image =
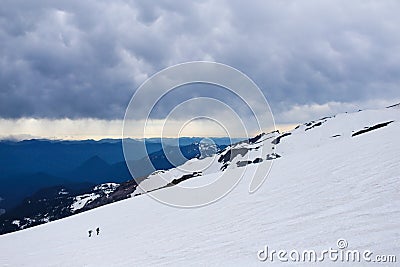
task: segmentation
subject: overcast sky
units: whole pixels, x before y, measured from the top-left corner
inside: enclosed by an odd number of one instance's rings
[[[356,1],[320,1],[263,1],[100,1],[2,0],[0,7],[0,136],[24,134],[64,137],[71,135],[116,137],[121,131],[120,124],[130,99],[139,85],[152,75],[166,67],[187,61],[210,60],[230,65],[248,75],[261,89],[268,100],[278,124],[295,124],[327,115],[364,108],[383,107],[400,101],[400,1]],[[89,126],[98,129],[96,133],[88,133],[83,130]],[[57,132],[49,126],[58,123]]]

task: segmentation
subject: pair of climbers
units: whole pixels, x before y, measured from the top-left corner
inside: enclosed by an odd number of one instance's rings
[[[100,231],[100,229],[98,226],[96,229],[96,235],[99,235]],[[92,232],[94,231],[90,230],[87,232],[89,233],[89,237],[93,236],[92,235]]]

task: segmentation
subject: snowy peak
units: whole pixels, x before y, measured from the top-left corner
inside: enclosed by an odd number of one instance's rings
[[[139,186],[131,196],[136,196],[156,190],[163,189],[173,181],[178,182],[185,182],[189,180],[188,176],[198,180],[202,177],[252,165],[261,164],[269,164],[274,160],[279,160],[284,157],[293,154],[303,153],[309,150],[316,149],[337,144],[339,146],[346,142],[357,142],[356,137],[363,135],[370,134],[374,135],[379,133],[374,131],[379,131],[394,124],[398,124],[400,117],[400,113],[398,109],[392,109],[368,110],[351,113],[345,113],[330,117],[326,117],[300,125],[290,131],[282,133],[275,131],[268,133],[262,133],[248,140],[242,141],[227,147],[223,150],[212,156],[199,159],[198,158],[190,160],[178,168],[173,169],[166,171],[158,171],[149,176],[139,184]]]

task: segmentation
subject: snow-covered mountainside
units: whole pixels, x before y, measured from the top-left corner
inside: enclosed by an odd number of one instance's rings
[[[163,177],[170,177],[167,181],[156,183],[149,182],[161,173],[154,173],[142,181],[142,186],[148,190],[174,190],[174,185],[178,183],[188,187],[211,182],[222,172],[233,175],[242,168],[254,169],[261,164],[269,164],[274,159],[270,173],[265,182],[255,194],[248,194],[251,177],[245,175],[238,185],[225,197],[210,205],[194,209],[181,209],[164,205],[154,200],[137,188],[130,193],[133,197],[60,220],[17,232],[0,236],[0,266],[108,266],[201,265],[248,266],[271,264],[271,256],[264,263],[259,260],[260,253],[267,245],[270,250],[300,251],[309,250],[321,251],[335,249],[344,244],[351,250],[370,251],[372,260],[379,255],[396,255],[400,262],[400,161],[400,110],[399,105],[384,109],[341,114],[306,123],[287,133],[277,133],[263,134],[251,140],[228,147],[214,156],[190,160],[178,168],[163,172]],[[274,152],[259,157],[257,150],[262,146],[275,146]],[[334,263],[326,257],[322,265],[331,263],[335,266],[349,265],[340,261]],[[88,230],[100,227],[100,234],[87,237]],[[380,266],[397,266],[395,263],[374,263]],[[374,262],[362,262],[357,265],[373,266]],[[275,256],[273,264],[283,263]],[[302,262],[307,267],[310,262]]]

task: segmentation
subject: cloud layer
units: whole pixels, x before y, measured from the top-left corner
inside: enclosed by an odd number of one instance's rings
[[[374,100],[387,101],[400,98],[400,15],[400,1],[308,1],[300,3],[296,1],[150,1],[64,1],[60,2],[41,0],[30,2],[14,0],[4,0],[0,8],[0,118],[8,119],[31,118],[62,119],[81,119],[92,118],[104,120],[122,119],[127,105],[133,93],[140,84],[156,72],[173,64],[196,60],[211,60],[228,64],[246,73],[257,83],[266,96],[274,112],[283,122],[288,123],[301,119],[304,114],[289,111],[304,106],[305,115],[310,113],[310,107],[332,103],[347,107],[353,103],[369,103],[376,106]]]

